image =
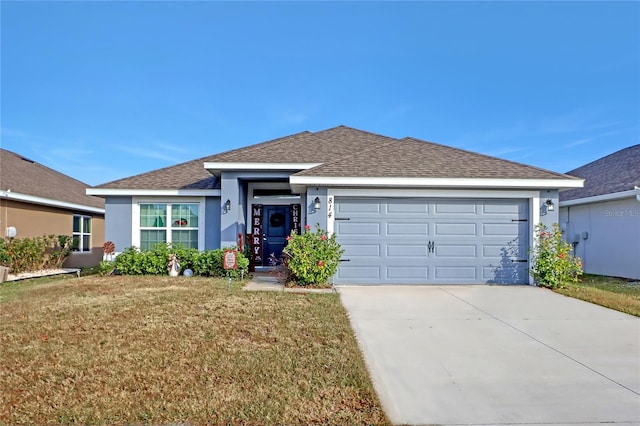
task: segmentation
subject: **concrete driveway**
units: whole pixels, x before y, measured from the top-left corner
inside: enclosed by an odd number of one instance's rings
[[[396,424],[489,425],[583,425],[603,423],[640,425],[640,319],[629,315],[556,294],[546,289],[526,286],[340,286],[338,290],[349,315],[382,403],[391,421]]]

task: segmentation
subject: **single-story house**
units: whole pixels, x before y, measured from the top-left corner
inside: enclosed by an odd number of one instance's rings
[[[335,233],[345,252],[335,279],[335,284],[369,284],[530,283],[527,268],[535,224],[556,222],[559,189],[581,187],[583,179],[409,137],[398,139],[342,126],[316,132],[307,131],[88,188],[88,194],[105,197],[106,237],[120,249],[130,246],[146,248],[157,242],[174,242],[203,250],[249,243],[255,264],[267,266],[270,253],[280,253],[290,232],[301,232],[306,224]]]
[[[86,194],[87,183],[79,181],[18,154],[4,149],[0,149],[0,237],[11,238],[40,237],[46,235],[67,235],[73,237],[73,252],[65,262],[65,267],[81,267],[97,265],[103,258],[104,228],[104,199]]]
[[[562,193],[560,199],[560,223],[563,229],[565,240],[573,244],[576,255],[582,258],[584,272],[593,274],[640,279],[640,144],[623,149],[573,170],[569,174],[586,179],[583,188],[572,189]]]

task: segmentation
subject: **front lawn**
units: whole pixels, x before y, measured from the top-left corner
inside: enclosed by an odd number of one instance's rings
[[[640,316],[640,282],[619,278],[585,274],[579,284],[566,284],[561,288],[554,289],[556,292],[610,308],[636,316]]]
[[[32,283],[3,283],[0,287],[0,424],[252,424],[388,424],[371,383],[344,310],[336,294],[297,294],[277,292],[244,292],[236,282],[228,292],[226,280],[200,278],[138,277],[120,277],[71,278]]]

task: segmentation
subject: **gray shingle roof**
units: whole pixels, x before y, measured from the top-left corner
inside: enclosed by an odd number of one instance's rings
[[[4,149],[0,149],[0,190],[39,197],[96,208],[104,208],[104,200],[98,197],[86,195],[87,184],[26,158],[18,154]]]
[[[632,190],[636,186],[640,186],[640,143],[621,150],[606,156],[568,172],[568,174],[586,179],[584,187],[565,191],[560,194],[561,201],[565,201]]]
[[[507,179],[570,179],[571,177],[558,173],[526,165],[408,137],[401,139],[391,139],[381,146],[366,145],[351,155],[296,174],[302,176],[369,177],[450,178],[484,178]]]
[[[315,168],[299,171],[296,175],[313,176],[352,177],[406,177],[441,178],[493,178],[516,179],[570,179],[570,176],[488,156],[411,138],[397,139],[344,126],[340,126],[317,132],[304,132],[222,153],[100,185],[96,188],[115,189],[173,189],[177,188],[208,189],[219,189],[219,182],[204,169],[203,162],[303,163],[323,163]]]
[[[204,167],[204,162],[208,161],[208,157],[204,157],[175,165],[102,184],[94,188],[115,189],[147,189],[151,190],[174,189],[220,189],[220,184],[217,178],[207,171]]]

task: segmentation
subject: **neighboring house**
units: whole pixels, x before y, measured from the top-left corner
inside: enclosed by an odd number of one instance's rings
[[[72,253],[65,263],[66,267],[80,267],[97,265],[102,259],[103,254],[102,247],[104,240],[104,200],[98,197],[86,195],[86,184],[49,168],[13,152],[0,148],[0,237],[38,237],[51,234],[73,236],[74,247]]]
[[[569,190],[560,194],[560,221],[566,240],[574,245],[575,254],[582,258],[584,271],[593,274],[640,279],[640,145],[635,145],[616,152],[571,171],[569,174],[586,179],[583,188]]]
[[[557,209],[547,209],[558,204],[558,189],[582,187],[582,180],[562,174],[412,138],[395,139],[343,126],[318,132],[304,132],[107,183],[87,190],[88,194],[104,197],[106,202],[106,235],[120,250],[129,246],[148,248],[158,242],[179,243],[202,250],[235,245],[246,236],[256,264],[267,266],[270,253],[278,255],[286,243],[285,237],[292,231],[301,232],[306,224],[334,232],[345,251],[335,284],[528,283],[528,252],[536,222],[557,223]]]

